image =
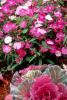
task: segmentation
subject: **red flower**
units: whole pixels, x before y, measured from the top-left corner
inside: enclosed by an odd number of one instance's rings
[[[32,85],[30,93],[31,95],[32,100],[59,100],[55,98],[59,97],[58,96],[59,91],[57,90],[59,90],[58,86],[54,84],[51,80],[51,78],[47,75],[44,75],[40,76],[40,77],[36,79],[35,83]]]
[[[23,58],[26,54],[26,51],[25,50],[21,48],[22,49],[16,50],[16,52],[19,56]]]

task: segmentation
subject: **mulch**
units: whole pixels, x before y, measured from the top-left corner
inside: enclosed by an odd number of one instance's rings
[[[4,80],[2,81],[0,81],[0,100],[5,100],[5,96],[9,94],[10,89],[9,88],[12,76],[12,74],[10,73],[8,73],[4,75]]]

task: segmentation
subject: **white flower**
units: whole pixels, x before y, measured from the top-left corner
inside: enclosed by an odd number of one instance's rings
[[[51,16],[51,14],[50,16],[49,14],[45,16],[45,19],[50,20],[50,21],[53,20]]]
[[[7,44],[11,43],[12,41],[12,37],[10,36],[6,36],[4,40],[4,43]]]
[[[5,2],[6,3],[7,0],[1,0],[1,4],[2,6]]]
[[[15,15],[16,13],[18,15],[20,10],[22,9],[22,6],[18,6],[16,9]]]
[[[22,47],[22,43],[20,42],[15,42],[13,46],[13,48],[18,50],[19,49]]]
[[[43,3],[45,3],[51,0],[43,0]]]
[[[30,5],[31,7],[32,3],[31,1],[27,1],[27,3],[25,3],[25,6],[29,7]]]
[[[53,45],[55,43],[53,41],[49,40],[48,39],[47,44]]]
[[[59,57],[61,56],[61,51],[58,51],[58,49],[55,53],[56,56]]]
[[[41,27],[43,25],[40,23],[36,23],[35,25],[36,29],[37,27]]]
[[[16,16],[12,15],[13,16],[9,16],[10,21],[11,20],[15,20],[16,18]]]

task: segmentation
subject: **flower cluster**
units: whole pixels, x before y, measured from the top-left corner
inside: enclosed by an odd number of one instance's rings
[[[32,61],[36,58],[40,59],[42,57],[42,53],[44,55],[47,53],[45,52],[50,52],[51,54],[55,54],[57,56],[61,56],[62,54],[67,55],[67,48],[65,47],[64,46],[63,42],[65,37],[65,33],[64,30],[66,23],[64,20],[64,19],[60,6],[58,6],[50,2],[50,0],[16,0],[3,0],[1,1],[0,12],[0,36],[1,54],[3,53],[9,58],[13,57],[11,58],[15,61],[14,62],[18,63],[23,60],[24,61],[26,61],[30,63]],[[9,56],[11,57],[8,57]]]
[[[11,94],[7,95],[9,96],[6,96],[5,100],[13,100],[14,97],[17,100],[66,100],[67,98],[67,83],[65,79],[65,78],[67,75],[66,71],[65,74],[63,81],[62,79],[63,75],[62,73],[65,72],[60,70],[62,70],[62,69],[58,67],[60,66],[54,65],[56,66],[48,65],[40,65],[42,66],[38,65],[40,66],[30,66],[27,68],[23,70],[21,70],[19,73],[17,72],[14,74],[10,87],[11,92],[10,92]],[[59,70],[60,74],[58,74],[58,73]],[[20,75],[20,74],[18,74],[21,73],[21,76]],[[58,75],[59,75],[59,77],[58,79]],[[47,71],[48,69],[48,73]],[[48,74],[49,72],[49,76]],[[62,76],[60,75],[62,74]],[[55,77],[55,81],[54,79]],[[52,75],[54,76],[51,76]]]

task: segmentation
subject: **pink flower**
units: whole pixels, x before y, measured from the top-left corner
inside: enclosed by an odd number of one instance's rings
[[[16,9],[16,10],[15,14],[18,15],[23,16],[27,15],[29,10],[27,6],[18,6]]]
[[[54,45],[54,41],[50,40],[52,39],[47,39],[46,41],[47,45]]]
[[[40,45],[39,50],[41,53],[44,53],[48,51],[48,48],[43,48],[45,47],[41,46]]]
[[[58,18],[57,24],[56,22],[57,25],[58,30],[59,29],[63,29],[65,24],[65,23],[61,17],[59,20]]]
[[[6,22],[8,23],[4,24],[3,29],[5,33],[9,33],[8,32],[17,28],[17,25],[16,24],[11,22]]]
[[[55,7],[51,5],[47,5],[44,9],[44,12],[48,13],[46,12],[52,12],[54,8]]]
[[[18,49],[20,50],[16,50],[16,53],[20,56],[18,57],[23,57],[21,58],[25,57],[26,53],[27,52],[23,49]]]
[[[31,99],[34,100],[58,100],[55,98],[57,98],[59,91],[58,93],[58,89],[57,85],[54,84],[51,79],[48,75],[41,75],[41,76],[35,79],[35,81],[32,86],[30,91]]]
[[[34,66],[36,65],[31,65],[26,68],[24,68],[24,69],[19,71],[19,73],[24,74],[25,74],[29,71],[34,70],[43,70],[45,66],[39,65]]]
[[[15,62],[18,64],[24,59],[21,57],[17,57],[19,58],[15,58]]]
[[[54,11],[54,15],[57,17],[62,17],[62,13],[59,11],[55,12]]]
[[[1,73],[0,74],[0,80],[3,80],[3,77]]]
[[[22,21],[20,25],[21,28],[26,28],[27,26],[27,22],[26,21]]]
[[[0,13],[0,17],[4,17],[4,15],[1,11]]]
[[[24,1],[25,0],[15,0],[15,2],[22,4]]]
[[[3,48],[3,52],[7,54],[8,53],[10,53],[12,49],[11,48],[9,45],[3,45],[2,48]]]
[[[26,41],[25,46],[25,48],[29,49],[32,45],[33,44],[29,42],[31,41]]]
[[[56,38],[55,41],[57,43],[59,43],[63,41],[64,40],[60,38]]]
[[[62,32],[58,32],[56,35],[56,37],[63,40],[65,36],[66,35]]]
[[[5,99],[6,100],[13,100],[13,96],[14,95],[10,94],[6,96]]]
[[[67,47],[62,47],[62,54],[67,55]]]
[[[45,35],[46,31],[45,29],[32,27],[30,31],[31,35],[36,37],[40,37],[41,35]]]
[[[24,47],[25,43],[23,42],[15,42],[13,46],[13,48],[18,50],[19,49]]]

